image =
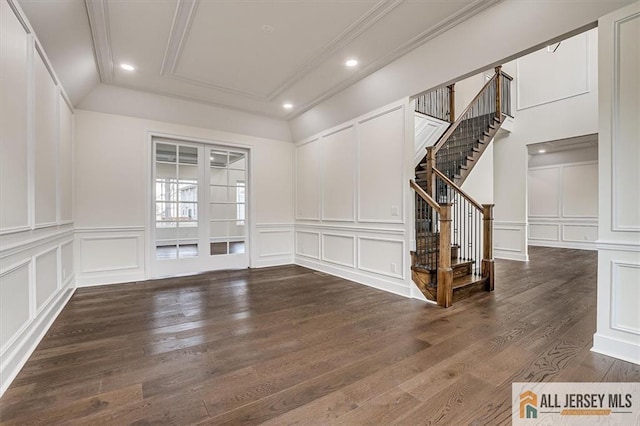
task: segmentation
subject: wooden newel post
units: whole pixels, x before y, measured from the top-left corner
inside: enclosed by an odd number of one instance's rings
[[[496,77],[496,108],[495,117],[498,121],[502,121],[502,109],[501,105],[502,99],[502,78],[501,66],[495,67]]]
[[[439,261],[437,275],[437,304],[445,308],[451,306],[453,297],[453,272],[451,266],[451,204],[441,204],[440,215]]]
[[[493,204],[483,204],[483,249],[482,272],[483,277],[488,278],[484,289],[487,291],[494,291],[494,270],[493,247]]]
[[[449,120],[452,124],[456,121],[455,110],[455,84],[452,84],[448,86],[449,94],[449,107],[450,115]]]
[[[435,199],[435,173],[433,173],[433,170],[436,166],[436,162],[435,147],[431,146],[427,148],[426,165],[425,169],[426,173],[426,191],[428,195]]]

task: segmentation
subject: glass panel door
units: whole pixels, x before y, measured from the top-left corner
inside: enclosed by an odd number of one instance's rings
[[[248,192],[247,181],[247,152],[193,143],[163,140],[153,142],[153,191],[152,273],[154,277],[209,270],[248,267],[249,262],[246,232],[248,222],[247,211]]]
[[[231,254],[246,254],[246,153],[225,151],[211,149],[210,154],[210,205],[209,209],[210,215],[210,255],[215,256]]]

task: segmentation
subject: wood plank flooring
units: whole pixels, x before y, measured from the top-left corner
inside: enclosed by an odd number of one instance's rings
[[[640,366],[589,352],[595,327],[596,252],[531,247],[529,263],[496,260],[496,292],[476,294],[446,310],[296,266],[210,273],[175,279],[78,289],[0,402],[0,421],[4,424],[272,424],[446,424],[510,424],[512,381],[640,381]]]

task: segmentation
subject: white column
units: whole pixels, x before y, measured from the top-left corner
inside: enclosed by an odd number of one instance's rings
[[[640,1],[602,17],[599,21],[599,224],[598,257],[597,331],[594,337],[593,351],[640,364]]]

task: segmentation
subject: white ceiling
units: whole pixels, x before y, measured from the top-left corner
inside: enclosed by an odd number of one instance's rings
[[[597,148],[598,144],[598,134],[590,134],[581,136],[544,142],[527,145],[529,155],[549,154],[548,153],[590,148]],[[541,149],[545,152],[540,152]]]
[[[156,0],[152,1],[116,0],[86,0],[86,14],[82,19],[77,11],[83,0],[19,0],[74,103],[79,99],[71,94],[83,92],[74,77],[74,67],[58,65],[80,63],[79,54],[87,62],[87,14],[90,26],[100,80],[104,83],[287,119],[298,115],[409,51],[500,0],[357,0],[235,0]],[[350,58],[359,59],[359,66],[348,69],[343,63]],[[136,67],[135,72],[126,72],[119,67],[119,63],[130,63]],[[291,102],[295,107],[289,111],[282,109],[283,102]],[[272,31],[264,30],[266,24]]]
[[[98,71],[95,60],[90,28],[87,16],[84,0],[57,0],[53,1],[33,0],[19,0],[19,4],[25,13],[41,43],[71,101],[75,105],[100,83]]]

